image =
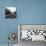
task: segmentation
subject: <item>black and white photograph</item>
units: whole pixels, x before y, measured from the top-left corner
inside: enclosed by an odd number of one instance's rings
[[[5,18],[16,18],[16,7],[6,7],[5,10]]]

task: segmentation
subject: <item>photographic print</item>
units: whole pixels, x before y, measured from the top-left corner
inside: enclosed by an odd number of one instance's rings
[[[5,10],[5,18],[16,18],[16,7],[6,7]]]
[[[26,45],[25,46],[28,44],[30,46],[32,42],[41,42],[45,41],[46,43],[46,25],[28,25],[24,24],[26,25],[18,25],[18,30],[19,36],[18,34],[20,45],[22,46]]]

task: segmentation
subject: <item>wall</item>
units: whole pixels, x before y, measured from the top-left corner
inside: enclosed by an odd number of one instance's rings
[[[8,41],[7,37],[9,33],[10,32],[16,32],[16,35],[18,31],[17,26],[19,24],[46,24],[46,0],[0,0],[0,44],[5,44],[6,43],[7,45]],[[5,7],[8,6],[16,6],[17,8],[17,18],[15,19],[5,19]],[[16,41],[17,43],[17,38]]]

